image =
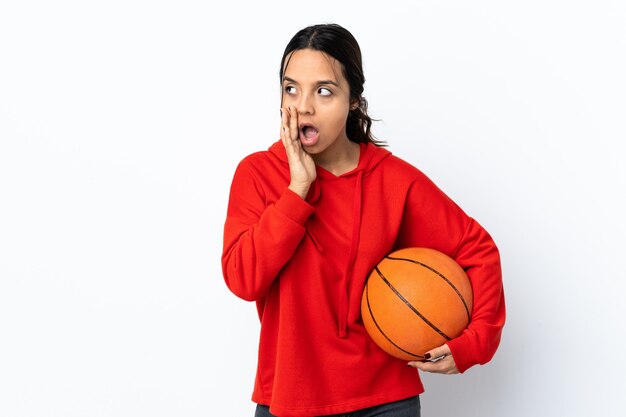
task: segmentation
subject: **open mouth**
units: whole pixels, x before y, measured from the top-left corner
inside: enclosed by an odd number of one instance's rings
[[[302,144],[307,145],[313,145],[318,141],[319,137],[319,132],[318,128],[313,125],[309,123],[302,123],[299,127],[299,137]]]

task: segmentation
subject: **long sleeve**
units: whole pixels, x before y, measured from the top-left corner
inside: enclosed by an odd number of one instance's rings
[[[473,307],[470,323],[461,335],[447,342],[459,371],[463,372],[474,365],[489,362],[497,350],[505,320],[505,307],[500,258],[496,244],[488,233],[480,224],[470,217],[422,173],[417,181],[413,183],[407,196],[401,232],[396,247],[428,247],[442,251],[452,257],[467,273],[472,285],[473,293]]]
[[[263,296],[283,267],[291,257],[306,232],[304,225],[315,208],[285,186],[284,193],[274,202],[267,202],[261,184],[255,177],[249,165],[250,161],[244,159],[236,169],[231,186],[226,220],[224,227],[224,242],[222,258],[222,268],[225,281],[229,289],[240,298],[250,301],[257,300]]]
[[[458,337],[447,343],[460,373],[476,364],[483,364],[491,360],[497,349],[505,321],[505,305],[500,258],[498,250],[494,242],[486,230],[479,225],[473,218],[469,223],[453,256],[457,262],[466,270],[472,284],[474,297],[471,321],[467,329]]]

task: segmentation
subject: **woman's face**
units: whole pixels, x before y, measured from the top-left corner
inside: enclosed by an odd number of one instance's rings
[[[284,73],[282,89],[282,107],[292,107],[291,115],[297,114],[300,140],[305,150],[312,155],[318,155],[327,150],[332,149],[336,151],[350,144],[346,135],[346,122],[350,108],[349,86],[347,80],[343,77],[341,64],[337,60],[322,52],[310,49],[302,49],[291,52],[291,58],[286,58],[287,67]],[[302,126],[309,124],[312,128]],[[352,108],[357,107],[355,102]]]

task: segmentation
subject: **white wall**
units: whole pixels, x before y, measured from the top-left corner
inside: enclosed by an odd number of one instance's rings
[[[367,96],[377,136],[389,141],[391,151],[419,167],[493,234],[502,252],[508,316],[501,347],[491,363],[456,376],[424,375],[423,416],[624,416],[626,287],[623,260],[626,206],[624,156],[626,101],[626,8],[622,1],[416,2],[256,2],[211,6],[205,1],[152,2],[136,0],[89,2],[3,1],[0,12],[0,416],[250,416],[258,327],[254,305],[238,299],[224,287],[220,264],[222,232],[230,182],[236,163],[248,153],[266,148],[279,137],[278,67],[284,46],[297,30],[312,23],[339,22],[359,39],[364,56]]]

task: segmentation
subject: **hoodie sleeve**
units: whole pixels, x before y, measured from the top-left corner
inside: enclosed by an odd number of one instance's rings
[[[315,208],[287,187],[277,201],[267,204],[263,190],[249,166],[250,161],[244,159],[237,167],[231,185],[226,219],[224,227],[224,241],[222,257],[222,268],[225,281],[229,289],[236,295],[244,300],[255,301],[263,296],[281,269],[291,257],[305,234],[305,223]]]
[[[460,336],[447,342],[458,369],[462,373],[475,364],[486,364],[494,355],[499,344],[505,320],[505,307],[501,267],[499,252],[492,238],[480,224],[470,217],[432,182],[422,174],[410,187],[405,204],[405,210],[397,247],[427,247],[436,249],[451,256],[467,273],[473,289],[473,307],[470,323]]]

